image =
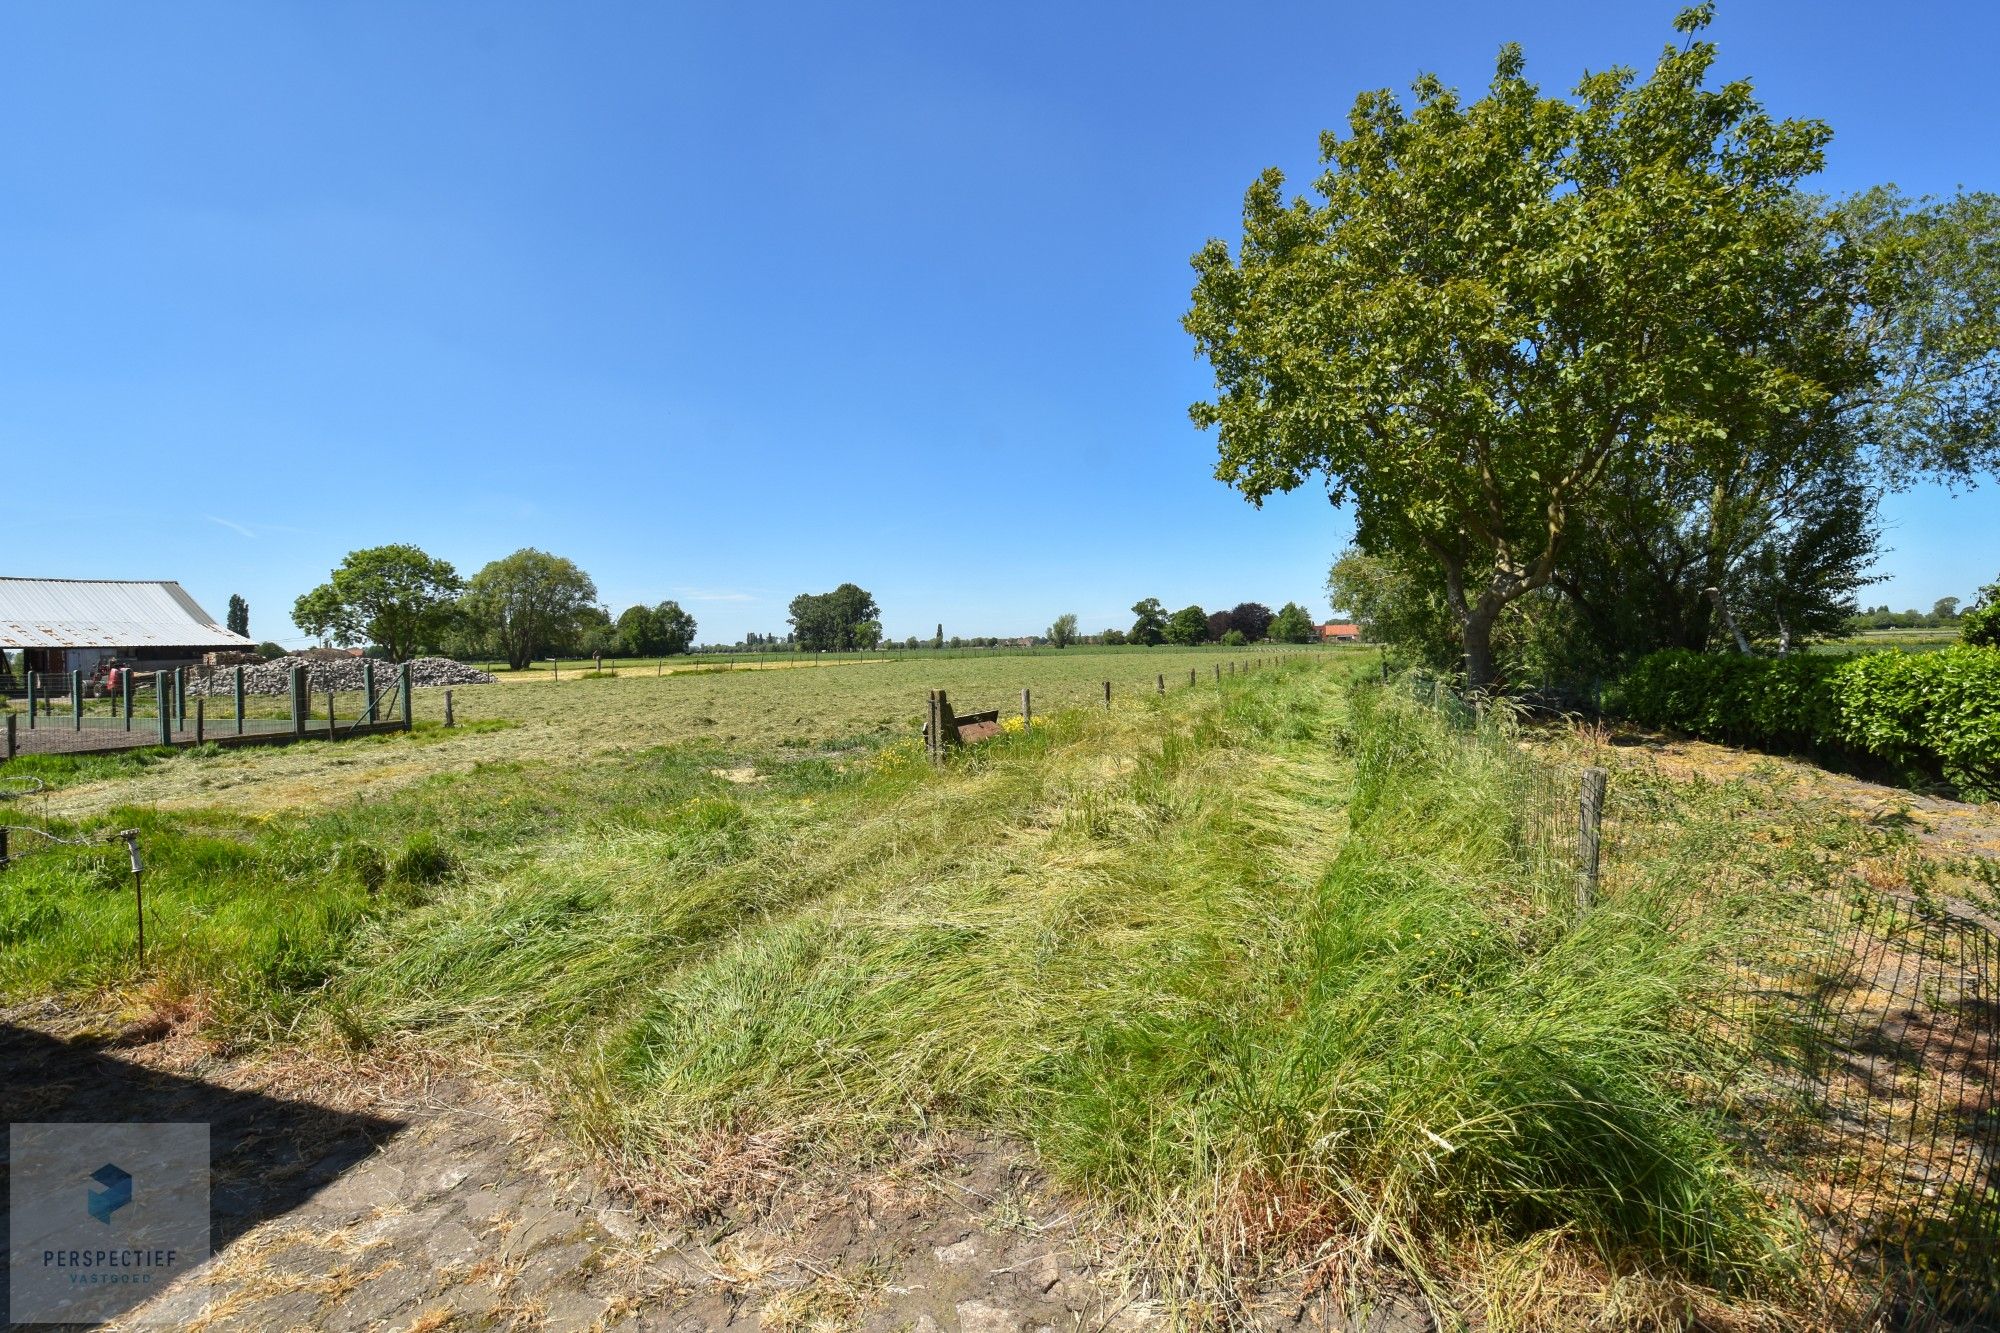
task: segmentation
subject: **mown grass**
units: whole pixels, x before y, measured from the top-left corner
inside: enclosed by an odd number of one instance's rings
[[[1388,1254],[1450,1304],[1545,1288],[1560,1263],[1688,1291],[1684,1306],[1755,1299],[1785,1282],[1791,1231],[1714,1109],[1715,1018],[1735,986],[1726,961],[1823,858],[1824,847],[1780,837],[1746,847],[1721,796],[1653,796],[1649,823],[1596,909],[1577,915],[1565,875],[1536,852],[1549,777],[1498,715],[1468,733],[1443,714],[1308,662],[1197,689],[1060,712],[932,769],[913,742],[767,753],[753,782],[730,781],[741,750],[685,743],[574,765],[513,760],[431,777],[373,801],[269,816],[111,811],[62,831],[140,827],[153,861],[146,977],[133,968],[122,851],[51,854],[24,862],[0,888],[0,989],[12,996],[99,991],[206,1009],[214,1032],[246,1041],[322,1032],[352,1044],[415,1040],[473,1046],[551,1084],[575,1127],[633,1178],[696,1180],[714,1147],[753,1133],[840,1161],[892,1150],[907,1134],[971,1126],[1023,1138],[1058,1182],[1117,1211],[1201,1299],[1281,1258],[1312,1264]]]

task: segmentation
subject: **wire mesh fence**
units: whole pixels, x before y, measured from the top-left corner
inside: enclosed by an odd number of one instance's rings
[[[1870,1314],[1904,1327],[1992,1327],[2000,1317],[2000,1033],[2000,932],[1981,915],[1947,903],[1870,896],[1829,911],[1802,931],[1788,968],[1777,975],[1776,1030],[1788,1038],[1766,1048],[1797,1112],[1785,1140],[1808,1183],[1799,1200],[1819,1245],[1822,1274],[1830,1287]]]
[[[1779,1166],[1810,1240],[1802,1265],[1824,1298],[1829,1325],[1941,1330],[2000,1328],[2000,923],[1972,905],[1872,892],[1810,905],[1780,928],[1757,934],[1751,955],[1730,960],[1735,987],[1714,1016],[1714,1092],[1734,1113],[1756,1158]],[[1562,905],[1596,864],[1595,887],[1611,904],[1647,858],[1671,842],[1672,824],[1661,787],[1645,781],[1615,782],[1593,822],[1585,765],[1550,762],[1511,744],[1489,747],[1508,770],[1516,822],[1509,834],[1543,901]],[[1399,687],[1469,734],[1505,705],[1465,698],[1440,679],[1410,672]]]

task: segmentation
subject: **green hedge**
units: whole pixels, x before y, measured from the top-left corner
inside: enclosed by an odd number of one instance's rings
[[[1644,657],[1623,683],[1623,708],[1635,720],[1716,740],[1773,749],[1852,755],[1886,763],[1905,775],[1941,778],[1972,798],[2000,796],[2000,648],[1960,646],[1933,653],[1873,652],[1842,656],[1796,656],[1777,659],[1671,650]]]

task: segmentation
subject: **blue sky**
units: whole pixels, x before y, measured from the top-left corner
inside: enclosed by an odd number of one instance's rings
[[[1320,129],[1340,124],[1357,90],[1407,86],[1419,69],[1476,88],[1502,40],[1519,40],[1543,83],[1566,88],[1583,69],[1651,61],[1670,32],[1673,3],[1132,5],[277,4],[11,4],[0,13],[0,456],[5,456],[4,574],[179,578],[215,613],[233,590],[249,598],[257,635],[295,640],[286,612],[349,548],[408,540],[471,570],[526,544],[576,558],[612,606],[677,597],[711,640],[782,629],[789,597],[852,579],[878,594],[889,633],[1023,633],[1074,610],[1089,629],[1128,622],[1131,602],[1323,601],[1324,571],[1350,526],[1313,488],[1255,509],[1211,478],[1213,445],[1184,415],[1210,382],[1178,325],[1198,244],[1234,231],[1243,188],[1267,164],[1306,180]],[[1712,34],[1776,113],[1827,118],[1837,131],[1823,187],[2000,188],[1999,13],[1987,5],[1725,2]],[[1888,505],[1889,580],[1867,600],[1924,606],[2000,574],[2000,486],[1964,495],[1916,492]]]

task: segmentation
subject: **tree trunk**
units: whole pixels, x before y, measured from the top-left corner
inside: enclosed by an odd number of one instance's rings
[[[1471,693],[1480,694],[1491,693],[1496,681],[1492,639],[1493,628],[1498,614],[1497,608],[1489,609],[1482,604],[1474,606],[1461,620],[1467,688]]]

